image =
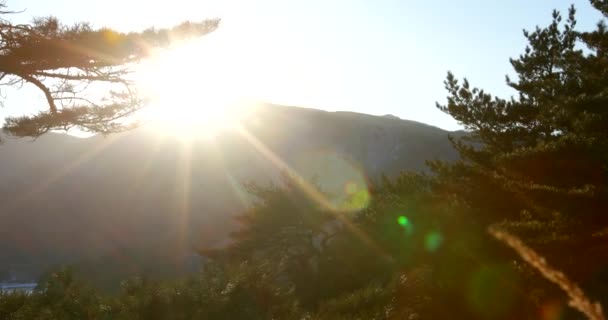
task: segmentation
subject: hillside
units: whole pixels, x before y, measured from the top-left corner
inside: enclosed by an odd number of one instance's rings
[[[69,262],[81,264],[94,274],[98,265],[124,275],[140,272],[175,274],[195,266],[197,259],[191,248],[198,246],[219,246],[226,241],[226,235],[236,227],[230,216],[246,208],[248,199],[240,184],[250,181],[264,184],[277,180],[280,170],[272,156],[280,159],[304,178],[310,179],[332,194],[341,192],[347,183],[368,184],[384,173],[391,176],[403,170],[424,170],[424,161],[428,159],[454,159],[456,154],[447,140],[448,132],[431,126],[390,116],[381,117],[349,112],[331,112],[265,104],[243,122],[250,135],[248,139],[234,132],[225,132],[212,139],[201,139],[185,142],[175,138],[161,138],[152,128],[144,127],[118,135],[83,139],[61,134],[48,134],[34,141],[8,139],[0,147],[0,246],[0,278],[10,270],[25,278],[34,277],[53,264]],[[251,141],[251,137],[266,147],[264,152]]]

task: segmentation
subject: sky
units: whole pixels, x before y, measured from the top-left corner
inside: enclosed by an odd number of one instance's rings
[[[140,31],[151,26],[161,27],[174,25],[184,20],[198,20],[217,17],[222,19],[220,28],[212,35],[224,50],[209,57],[203,52],[199,55],[220,70],[226,70],[240,85],[254,92],[257,98],[268,102],[335,111],[352,111],[377,115],[392,114],[403,119],[419,121],[449,130],[461,129],[453,119],[436,109],[435,102],[445,102],[446,94],[442,83],[449,69],[459,78],[467,77],[472,84],[504,97],[514,93],[504,84],[505,74],[513,75],[508,58],[518,56],[527,44],[521,30],[546,25],[551,21],[551,10],[557,9],[565,13],[570,4],[574,4],[578,11],[579,30],[591,29],[602,18],[587,1],[543,0],[522,0],[500,1],[474,0],[453,1],[449,0],[413,1],[399,0],[257,0],[179,0],[163,1],[93,0],[8,0],[7,4],[11,10],[26,10],[10,19],[15,22],[28,22],[35,16],[54,15],[66,23],[87,21],[98,27],[109,27],[123,31]],[[0,117],[31,112],[34,106],[44,106],[44,100],[33,99],[32,95],[8,91],[4,108],[0,109]]]

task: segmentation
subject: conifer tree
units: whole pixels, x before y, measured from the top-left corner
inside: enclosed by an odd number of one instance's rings
[[[130,127],[125,119],[143,106],[143,101],[136,91],[131,74],[136,63],[150,54],[152,49],[168,46],[174,41],[203,36],[217,28],[219,20],[204,20],[200,22],[185,22],[169,29],[149,29],[142,32],[122,33],[106,28],[96,29],[87,23],[78,23],[70,26],[62,24],[56,17],[35,18],[31,24],[14,24],[8,19],[18,12],[8,11],[5,3],[0,3],[0,86],[19,88],[24,85],[31,85],[41,91],[46,101],[45,110],[33,116],[11,117],[5,119],[4,130],[10,134],[17,136],[39,136],[51,130],[76,128],[89,132],[106,134]]]
[[[594,30],[587,32],[576,31],[575,7],[571,6],[566,19],[557,11],[553,11],[553,21],[546,27],[523,32],[529,42],[523,54],[510,61],[517,75],[516,79],[506,78],[507,84],[518,92],[517,96],[505,99],[493,96],[485,91],[471,86],[467,80],[460,81],[450,72],[444,84],[449,94],[446,104],[437,104],[438,108],[455,118],[470,132],[464,139],[451,139],[462,157],[456,164],[433,162],[430,167],[437,173],[435,191],[459,199],[472,214],[468,217],[474,223],[485,225],[500,223],[505,227],[513,230],[530,243],[538,247],[562,268],[579,277],[595,272],[608,262],[597,254],[605,242],[604,230],[608,225],[608,195],[606,182],[608,166],[608,32],[604,21],[600,21]],[[608,4],[604,1],[591,1],[592,5],[606,17],[608,13]]]

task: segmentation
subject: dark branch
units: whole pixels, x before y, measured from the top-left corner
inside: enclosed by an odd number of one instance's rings
[[[0,86],[18,86],[27,81],[43,91],[50,111],[27,117],[13,117],[5,120],[4,131],[17,136],[38,136],[50,130],[65,129],[76,127],[96,133],[108,133],[125,129],[123,118],[131,115],[142,106],[142,102],[128,76],[132,71],[133,65],[151,54],[151,49],[169,47],[173,42],[202,36],[215,30],[219,23],[219,19],[207,20],[198,23],[186,22],[169,29],[149,29],[139,33],[122,33],[106,28],[94,30],[88,23],[81,23],[70,26],[63,25],[55,17],[37,18],[32,24],[13,24],[0,18],[0,79],[7,79]],[[0,0],[0,15],[5,7]],[[77,102],[85,104],[77,106]],[[93,84],[97,85],[87,90]]]
[[[51,92],[48,87],[47,87],[39,80],[32,76],[25,74],[21,75],[18,76],[20,77],[26,81],[31,83],[40,89],[44,94],[50,109],[51,114],[52,113],[57,113],[57,109],[54,98]]]

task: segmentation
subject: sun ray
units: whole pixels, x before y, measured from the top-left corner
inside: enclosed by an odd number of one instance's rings
[[[188,140],[213,136],[229,127],[243,115],[243,110],[247,104],[242,102],[249,100],[246,93],[248,84],[238,80],[243,77],[242,70],[235,70],[226,57],[231,49],[219,38],[211,36],[186,43],[179,43],[169,50],[159,52],[150,59],[141,63],[136,74],[136,82],[140,90],[147,98],[149,105],[146,111],[140,114],[144,121],[153,125],[161,135],[167,135]]]
[[[243,189],[238,180],[230,171],[231,171],[227,164],[227,160],[224,154],[215,141],[209,144],[210,152],[213,152],[213,156],[218,156],[220,161],[216,162],[221,166],[220,170],[224,173],[224,177],[241,205],[242,205],[242,209],[246,209],[251,204],[247,196],[247,192]]]
[[[75,158],[56,171],[45,179],[39,182],[36,186],[13,201],[12,205],[7,208],[7,212],[18,207],[35,196],[47,190],[55,182],[63,177],[76,167],[88,161],[105,149],[120,139],[122,136],[118,134],[103,138],[105,139],[102,142],[98,144],[90,150]]]
[[[240,120],[255,110],[255,103],[243,103],[254,101],[248,93],[256,86],[250,79],[262,80],[263,74],[252,74],[255,68],[243,70],[237,60],[233,61],[234,48],[224,39],[213,34],[198,41],[180,44],[170,50],[164,51],[142,65],[138,78],[138,82],[143,92],[151,101],[146,118],[157,128],[161,135],[168,135],[178,138],[183,144],[191,147],[195,140],[201,137],[212,137],[222,130],[232,130],[237,132],[280,171],[284,172],[314,201],[332,213],[349,229],[365,242],[379,252],[383,251],[343,214],[344,208],[338,206],[308,182],[263,143],[241,126]],[[192,155],[184,149],[180,155],[179,170],[175,175],[184,189],[177,207],[181,223],[187,219],[189,195],[185,185],[189,183],[191,159],[185,159]],[[229,172],[227,178],[242,202],[246,202],[239,193]]]
[[[155,141],[150,153],[143,164],[139,168],[135,174],[130,185],[128,189],[130,194],[134,193],[141,184],[143,179],[148,172],[152,164],[154,158],[160,150],[162,144],[166,139],[166,137],[158,136]]]
[[[246,193],[240,185],[239,181],[227,170],[226,171],[225,177],[237,198],[245,210],[250,205],[250,201],[248,201],[246,194]]]
[[[187,229],[190,216],[190,196],[191,186],[192,164],[192,143],[182,142],[179,149],[179,157],[176,163],[176,186],[175,191],[177,220],[178,251],[181,252],[187,247],[188,237],[190,233]]]
[[[236,131],[259,152],[268,160],[281,171],[286,173],[291,180],[314,201],[315,201],[335,216],[351,232],[367,245],[374,250],[384,258],[390,260],[392,259],[390,255],[370,238],[366,233],[361,230],[354,224],[331,203],[327,197],[316,188],[310,184],[276,154],[262,142],[253,135],[243,126],[237,126]]]

